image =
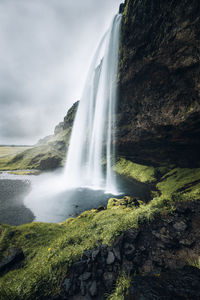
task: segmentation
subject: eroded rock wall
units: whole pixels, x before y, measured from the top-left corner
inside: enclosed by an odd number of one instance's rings
[[[187,167],[200,166],[200,58],[200,2],[195,0],[168,0],[164,1],[158,0],[128,0],[125,2],[120,54],[120,80],[117,133],[117,139],[118,153],[134,161],[150,164],[154,164],[166,162],[173,163]]]

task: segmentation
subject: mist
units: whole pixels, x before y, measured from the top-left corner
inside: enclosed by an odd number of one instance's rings
[[[88,69],[99,40],[109,26],[113,17],[117,13],[121,0],[41,0],[1,0],[0,5],[0,144],[34,144],[40,138],[53,133],[55,125],[61,122],[71,104],[80,98]]]

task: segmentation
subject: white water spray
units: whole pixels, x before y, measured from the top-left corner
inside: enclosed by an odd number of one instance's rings
[[[103,38],[98,47],[92,62],[88,75],[83,93],[74,122],[67,158],[64,175],[67,187],[73,188],[83,186],[98,189],[103,189],[106,191],[116,191],[115,177],[112,170],[113,159],[115,155],[114,151],[115,137],[115,109],[117,97],[117,85],[118,63],[119,42],[121,18],[120,13],[114,17],[111,27],[108,32]],[[103,166],[103,160],[106,160],[106,170]]]

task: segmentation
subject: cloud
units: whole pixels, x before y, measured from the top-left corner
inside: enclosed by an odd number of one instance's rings
[[[9,143],[34,143],[41,137],[52,133],[55,125],[61,121],[70,105],[75,101],[80,98],[89,65],[98,42],[109,25],[113,16],[117,12],[120,0],[44,0],[1,0],[0,5],[0,144]]]

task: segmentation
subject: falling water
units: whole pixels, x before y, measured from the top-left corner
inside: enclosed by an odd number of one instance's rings
[[[74,122],[67,158],[65,169],[65,181],[68,187],[80,187],[82,186],[99,189],[103,189],[106,191],[116,191],[115,177],[112,171],[113,160],[115,155],[114,151],[115,129],[115,108],[117,96],[118,53],[119,51],[119,39],[120,33],[121,15],[119,14],[114,17],[109,30],[101,41],[98,47],[89,70],[83,93]],[[106,166],[104,166],[106,160]]]

